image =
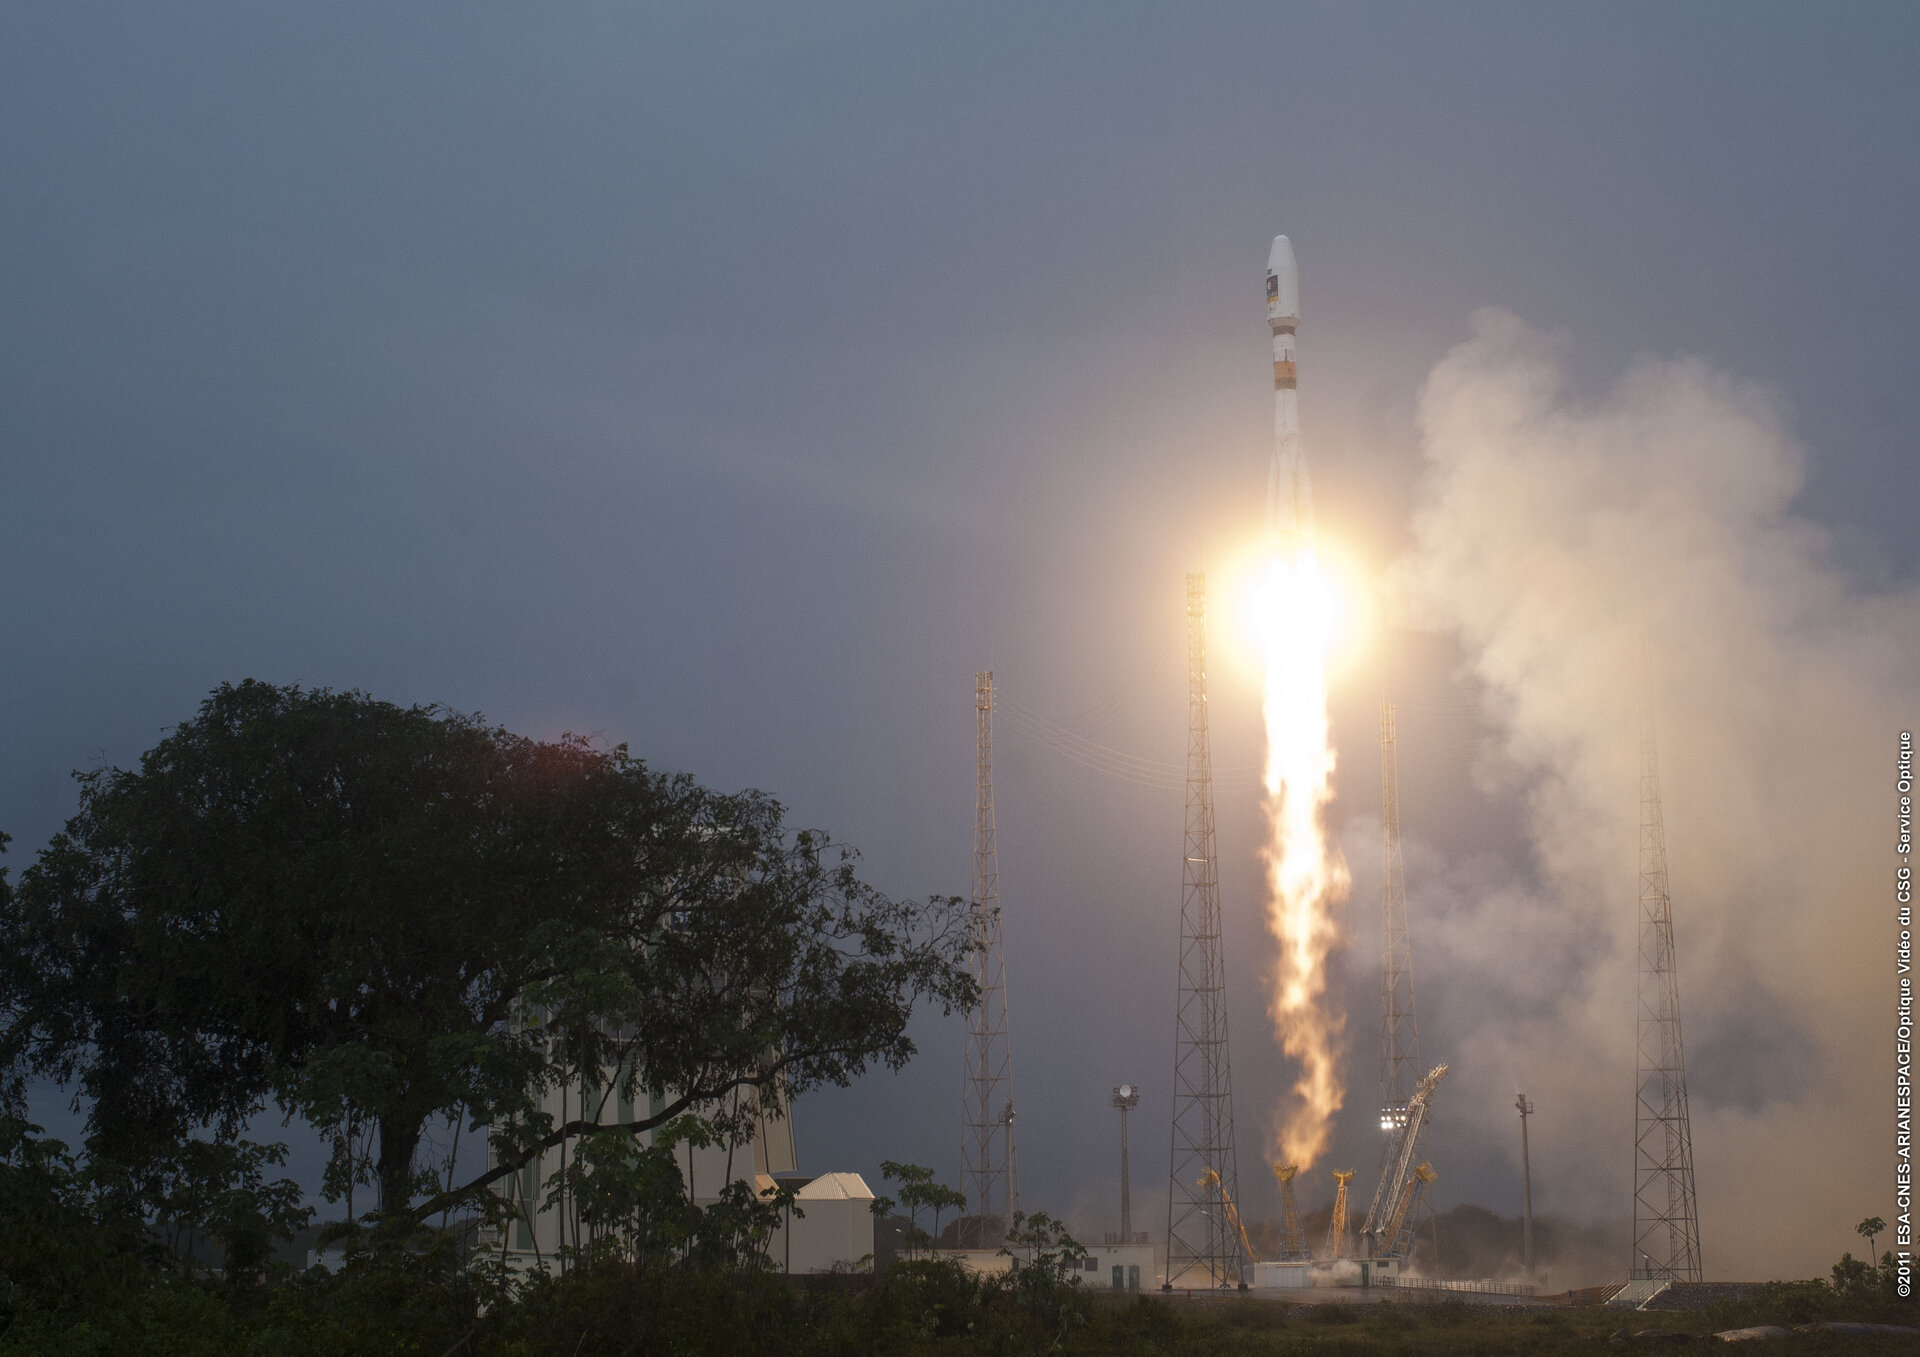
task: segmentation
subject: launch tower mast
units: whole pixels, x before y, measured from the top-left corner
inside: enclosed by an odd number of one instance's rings
[[[997,879],[997,855],[992,783],[992,721],[994,690],[992,672],[976,673],[976,737],[977,759],[976,812],[971,923],[973,940],[972,969],[981,997],[968,1019],[963,1106],[963,1189],[971,1202],[972,1214],[961,1221],[958,1232],[962,1248],[991,1248],[999,1245],[1018,1205],[1017,1182],[1014,1171],[1014,1106],[1012,1098],[1010,1040]]]
[[[1177,1002],[1165,1290],[1197,1272],[1208,1286],[1241,1285],[1245,1256],[1241,1238],[1229,1226],[1229,1204],[1238,1194],[1212,786],[1205,653],[1205,574],[1187,575],[1187,617],[1190,705],[1184,862]]]
[[[1632,1278],[1703,1281],[1663,819],[1653,727],[1649,717],[1642,731],[1637,1012],[1637,1074]]]

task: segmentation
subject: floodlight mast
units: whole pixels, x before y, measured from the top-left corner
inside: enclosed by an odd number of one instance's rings
[[[1534,1110],[1533,1102],[1521,1091],[1516,1097],[1516,1105],[1520,1118],[1523,1158],[1523,1266],[1528,1280],[1532,1280],[1534,1275],[1533,1225],[1530,1178],[1530,1155],[1528,1135],[1528,1119]]]
[[[1134,1242],[1131,1219],[1130,1200],[1130,1173],[1128,1131],[1128,1113],[1138,1105],[1141,1092],[1136,1085],[1124,1084],[1113,1088],[1109,1104],[1120,1112],[1120,1233],[1119,1244],[1130,1244]]]

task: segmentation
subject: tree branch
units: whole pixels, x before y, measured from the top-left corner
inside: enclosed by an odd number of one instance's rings
[[[791,1061],[783,1057],[758,1074],[736,1078],[711,1089],[698,1089],[683,1095],[650,1117],[626,1122],[604,1123],[577,1118],[566,1122],[510,1160],[502,1162],[457,1189],[439,1192],[423,1203],[408,1208],[404,1215],[418,1223],[428,1216],[446,1210],[516,1172],[551,1148],[577,1136],[618,1130],[634,1136],[671,1121],[697,1103],[714,1102],[743,1087],[759,1089],[775,1082]]]

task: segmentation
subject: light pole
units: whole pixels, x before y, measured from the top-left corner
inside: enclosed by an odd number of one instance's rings
[[[1139,1087],[1129,1084],[1114,1087],[1109,1104],[1120,1111],[1121,1151],[1121,1180],[1120,1195],[1121,1243],[1132,1244],[1130,1205],[1130,1174],[1127,1117],[1129,1111],[1138,1105],[1140,1094]]]
[[[1005,1224],[1007,1229],[1012,1229],[1019,1202],[1017,1163],[1014,1134],[1015,1107],[1012,1099],[1008,1098],[1005,1104],[1004,1117],[1007,1182],[1006,1199],[1007,1218]]]
[[[1520,1115],[1523,1157],[1523,1266],[1530,1281],[1533,1277],[1534,1269],[1530,1179],[1530,1164],[1527,1119],[1534,1110],[1533,1105],[1523,1093],[1517,1093],[1516,1107]]]

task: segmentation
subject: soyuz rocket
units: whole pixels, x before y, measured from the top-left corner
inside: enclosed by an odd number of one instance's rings
[[[1267,312],[1272,339],[1275,406],[1274,447],[1269,478],[1266,524],[1270,548],[1289,554],[1312,545],[1313,523],[1310,483],[1302,449],[1298,415],[1295,337],[1300,318],[1298,269],[1289,237],[1279,234],[1272,241],[1266,275]]]

